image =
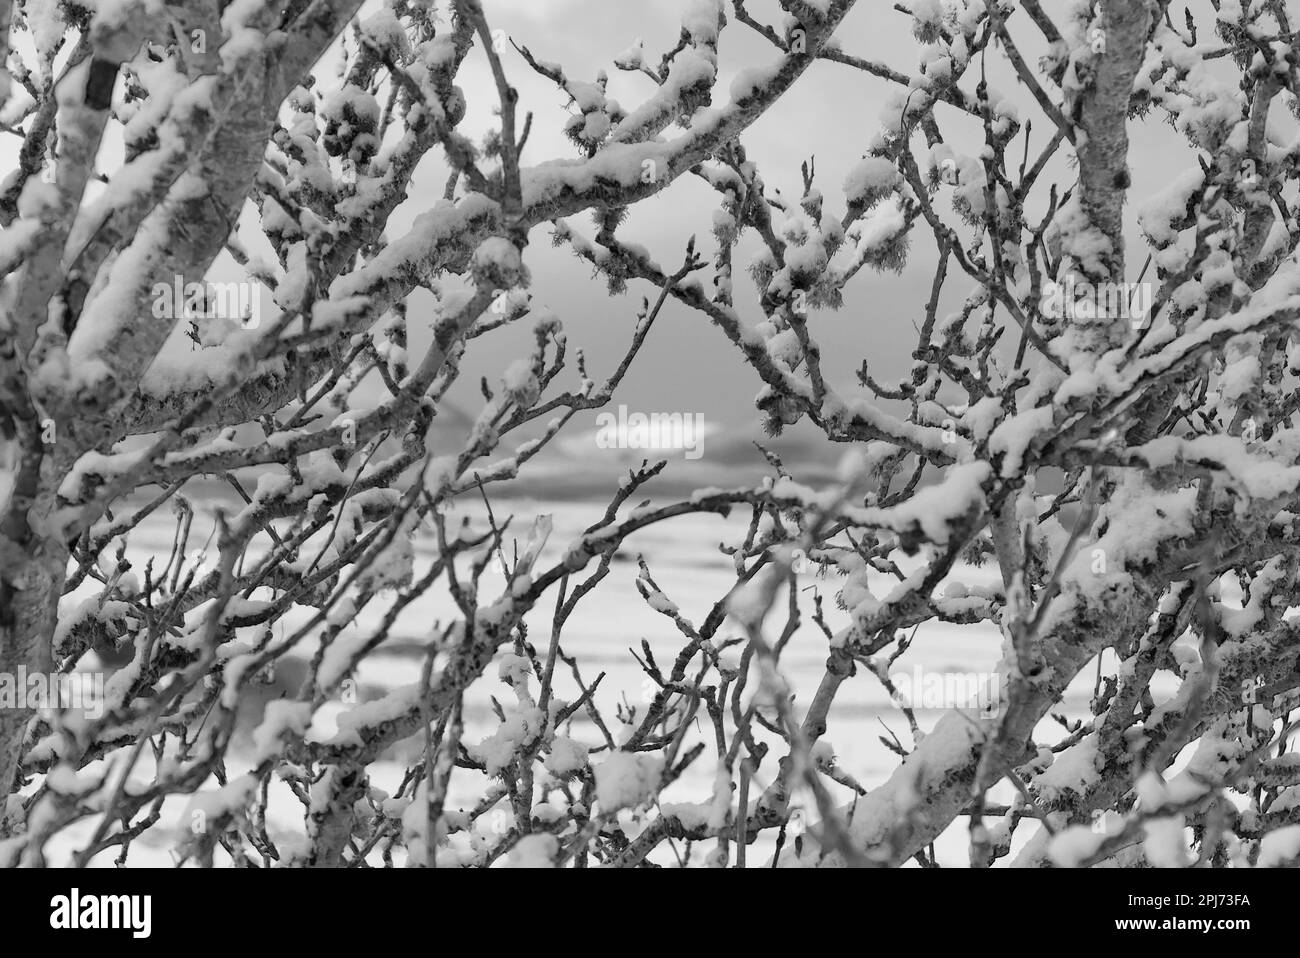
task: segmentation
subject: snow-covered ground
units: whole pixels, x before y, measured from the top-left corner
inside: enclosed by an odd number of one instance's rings
[[[652,610],[635,590],[636,554],[643,554],[659,586],[685,617],[698,625],[734,582],[734,568],[717,544],[741,539],[748,515],[737,511],[731,518],[695,514],[644,529],[628,539],[608,578],[581,602],[564,630],[562,649],[579,661],[586,683],[606,672],[595,699],[617,738],[616,706],[623,701],[643,709],[651,688],[632,653],[646,639],[660,664],[670,663],[684,642],[669,618]],[[832,711],[828,737],[841,769],[868,789],[887,778],[899,760],[881,741],[896,735],[908,748],[912,744],[905,719],[876,680],[862,669],[840,689]],[[388,689],[415,682],[419,677],[422,645],[457,612],[445,589],[438,589],[412,604],[398,621],[390,640],[362,664],[355,678],[359,702],[373,701]],[[891,674],[930,677],[992,672],[998,659],[1000,637],[992,626],[958,627],[931,622],[923,626],[908,651],[890,668]],[[534,515],[549,514],[555,526],[539,563],[543,569],[604,510],[598,503],[506,501],[495,504],[496,519],[515,516],[510,528],[523,539]],[[796,707],[810,700],[821,677],[827,653],[825,637],[807,617],[781,656],[785,674],[796,694]],[[491,668],[466,697],[464,742],[475,745],[496,728],[490,697],[513,703],[514,695]],[[165,807],[162,826],[151,830],[132,847],[131,863],[167,865],[185,802],[175,798]],[[660,798],[665,804],[708,801],[715,771],[710,747]],[[163,562],[171,546],[172,527],[165,516],[132,532],[128,555],[139,562],[154,554]],[[271,836],[278,839],[301,833],[301,807],[284,788],[273,803]],[[420,748],[412,741],[372,768],[375,785],[394,791],[405,764],[416,760]],[[449,807],[469,806],[482,795],[485,779],[476,772],[458,770],[453,777]],[[936,845],[940,863],[965,864],[967,828],[961,819]],[[530,639],[543,656],[549,640],[554,601],[543,601],[527,618]],[[804,594],[823,593],[831,625],[844,617],[834,609],[835,577],[821,578],[809,571]],[[1086,669],[1064,702],[1063,713],[1075,717],[1084,711],[1094,677]],[[319,710],[311,734],[330,737],[339,712],[352,706],[338,702]],[[597,748],[603,739],[582,710],[573,719],[571,737]],[[556,695],[567,700],[578,698],[578,690],[567,668],[556,671]],[[962,568],[956,578],[970,585],[991,583],[994,569]],[[930,729],[944,711],[925,702],[915,711],[922,731]],[[433,554],[434,534],[421,532],[416,540],[417,568]],[[775,749],[761,768],[752,796],[769,781],[780,751]],[[52,863],[88,831],[89,826],[60,837]],[[1062,730],[1047,720],[1039,730],[1040,742],[1054,742]],[[504,579],[492,569],[482,582],[489,597]],[[132,777],[147,782],[152,770],[143,757]],[[853,794],[841,785],[827,783],[837,800],[847,802]],[[766,859],[770,841],[749,852],[751,864]],[[465,508],[473,523],[483,522],[482,505],[470,503]],[[1004,784],[989,797],[994,801],[1009,801],[1012,791]],[[673,864],[673,850],[663,845],[653,860]],[[369,608],[353,626],[364,631],[374,625]],[[484,816],[482,828],[502,827],[501,817]],[[810,795],[797,797],[815,819]],[[196,522],[194,536],[201,542],[208,532]],[[706,720],[699,720],[697,732],[712,736]],[[111,865],[112,853],[104,853],[95,864]],[[283,625],[290,629],[305,619],[289,617]],[[1018,837],[1027,839],[1033,827],[1026,824]],[[719,635],[736,635],[727,623]],[[312,648],[304,645],[299,655],[309,658]]]

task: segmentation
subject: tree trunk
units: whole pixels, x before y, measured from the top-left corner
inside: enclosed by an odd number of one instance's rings
[[[61,543],[47,541],[35,543],[35,553],[21,568],[6,571],[17,587],[12,593],[11,624],[0,633],[0,672],[15,682],[20,665],[28,672],[49,674],[54,671],[52,644],[56,623],[58,603],[64,583],[68,555]],[[7,796],[14,790],[18,777],[25,728],[34,714],[22,693],[26,690],[14,688],[19,695],[12,707],[0,707],[0,795]]]

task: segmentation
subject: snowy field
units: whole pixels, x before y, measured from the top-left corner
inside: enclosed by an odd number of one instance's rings
[[[617,705],[621,700],[643,709],[649,685],[631,652],[646,638],[661,665],[670,664],[684,642],[668,618],[650,609],[635,590],[636,553],[643,555],[663,592],[697,625],[734,581],[734,567],[717,545],[742,538],[749,513],[740,510],[729,517],[691,515],[648,528],[629,538],[605,581],[582,601],[563,632],[563,650],[578,660],[586,683],[606,672],[596,699],[607,724],[618,738]],[[841,769],[869,789],[885,780],[899,761],[880,741],[895,734],[909,749],[912,743],[904,717],[874,678],[861,670],[840,688],[831,715],[829,735]],[[360,704],[419,679],[423,644],[457,613],[446,590],[433,590],[409,607],[384,645],[361,665],[355,681]],[[988,673],[996,666],[1000,641],[996,628],[925,624],[906,653],[890,668],[891,674]],[[495,505],[497,521],[513,514],[511,529],[523,539],[534,515],[549,514],[555,524],[540,563],[543,569],[604,510],[602,504],[503,500]],[[827,651],[824,635],[806,618],[781,657],[785,673],[796,694],[796,708],[810,700],[823,672]],[[515,696],[492,669],[470,689],[466,702],[464,743],[474,745],[497,728],[490,697],[511,704]],[[173,798],[164,809],[163,826],[148,831],[131,849],[131,864],[167,864],[186,800]],[[661,794],[663,804],[705,802],[710,798],[714,768],[711,748],[707,748],[686,774]],[[153,554],[163,563],[171,547],[172,527],[165,509],[162,516],[133,531],[127,556],[140,563]],[[302,829],[301,808],[286,789],[273,794],[271,836],[288,848]],[[405,766],[418,760],[421,744],[409,739],[372,768],[374,785],[395,791]],[[483,775],[459,769],[453,776],[449,808],[468,807],[484,793]],[[965,865],[967,834],[962,818],[935,845],[940,864]],[[530,639],[544,658],[555,600],[550,596],[527,617]],[[1085,712],[1094,672],[1088,668],[1071,690],[1061,711],[1072,718]],[[807,573],[804,596],[822,591],[833,627],[844,618],[833,606],[835,581]],[[325,739],[334,734],[338,713],[351,706],[336,701],[318,711],[311,734]],[[604,740],[582,709],[574,716],[570,736],[597,749]],[[580,695],[569,671],[557,667],[556,695],[570,701]],[[50,864],[90,831],[93,822],[61,835]],[[433,532],[421,532],[416,541],[417,575],[433,553]],[[956,577],[968,585],[989,584],[995,571],[964,567]],[[772,775],[780,749],[772,750],[750,794],[755,798]],[[922,731],[932,728],[944,710],[921,707],[915,711]],[[494,569],[483,577],[484,596],[495,596],[504,580]],[[240,722],[244,740],[257,719],[260,703],[250,703]],[[682,848],[663,844],[651,860],[673,865]],[[1057,723],[1045,721],[1039,731],[1039,742],[1054,742],[1062,733]],[[750,849],[750,864],[770,858],[771,838]],[[479,819],[484,829],[509,827],[502,814]],[[657,812],[651,808],[638,822],[623,812],[627,830],[632,833]],[[837,802],[848,802],[853,793],[839,784],[827,783]],[[152,770],[143,756],[132,778],[147,783]],[[990,794],[990,801],[1010,801],[1012,790],[1004,783]],[[797,792],[796,801],[815,820],[811,795]],[[484,517],[481,505],[468,504],[466,513],[479,525]],[[695,846],[692,856],[703,856],[714,846],[712,841]],[[1026,822],[1017,833],[1020,844],[1036,826]],[[276,626],[291,629],[305,620],[301,614]],[[207,533],[196,518],[194,536],[201,545]],[[110,867],[114,852],[105,852],[94,863]],[[366,631],[372,624],[363,613],[353,627]],[[774,618],[768,634],[775,637],[785,616]],[[231,751],[233,777],[241,748],[238,743]],[[313,647],[304,644],[297,656],[308,659]],[[711,735],[708,721],[700,721],[697,730]],[[757,675],[751,675],[749,689],[758,688]],[[719,635],[736,635],[726,624]]]

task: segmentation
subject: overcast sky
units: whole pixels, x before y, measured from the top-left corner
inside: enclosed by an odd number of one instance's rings
[[[826,194],[829,210],[843,212],[840,185],[878,128],[878,115],[892,91],[887,83],[829,61],[813,66],[772,111],[755,123],[741,140],[769,186],[796,198],[801,193],[800,162],[815,155],[819,188]],[[611,93],[628,111],[653,91],[648,77],[616,71],[609,62],[639,37],[653,61],[675,41],[680,25],[678,0],[490,0],[485,6],[492,20],[541,58],[562,63],[571,77],[590,80],[606,69]],[[753,401],[760,384],[725,337],[703,317],[671,303],[662,314],[618,397],[636,410],[702,411],[709,422],[730,427],[757,424]],[[834,379],[843,383],[864,356],[883,370],[904,368],[915,340],[911,327],[928,286],[932,256],[919,254],[902,276],[866,274],[850,290],[844,310],[815,314],[812,327],[825,346],[826,367]],[[552,249],[546,239],[550,226],[537,227],[525,259],[532,271],[534,296],[560,315],[572,339],[585,348],[594,370],[611,369],[627,342],[641,297],[655,292],[644,283],[632,283],[626,297],[609,299],[604,284],[565,249]],[[706,256],[715,249],[710,227],[718,196],[697,178],[685,175],[652,201],[637,206],[622,231],[627,238],[644,244],[662,265],[677,264],[692,233]],[[915,49],[906,18],[883,2],[861,3],[841,29],[843,48],[910,70]],[[527,164],[575,153],[560,131],[565,96],[531,72],[517,55],[506,61],[525,108],[535,111],[534,130],[523,159]],[[745,26],[733,23],[723,32],[719,55],[720,74],[715,105],[725,103],[731,78],[741,69],[772,61],[777,53]],[[474,57],[459,78],[472,105],[467,127],[486,128],[495,97],[483,58]],[[744,317],[753,323],[761,319],[755,291],[742,271],[758,246],[748,237],[736,259],[735,292]],[[417,190],[437,191],[445,181],[443,169],[431,169],[417,180]],[[752,3],[753,13],[779,25],[781,12],[775,3]],[[589,216],[572,218],[574,228],[592,235]],[[491,348],[511,352],[504,337]]]
[[[614,401],[635,411],[703,414],[709,431],[702,460],[684,464],[694,473],[743,462],[763,468],[749,441],[763,438],[753,401],[761,383],[724,336],[703,317],[669,302]],[[812,66],[785,96],[744,134],[742,142],[770,189],[798,197],[801,161],[816,156],[817,182],[832,213],[843,212],[841,184],[877,132],[883,109],[899,91],[894,84],[825,60]],[[601,69],[609,74],[609,93],[629,112],[654,91],[649,77],[614,69],[612,60],[640,38],[651,63],[674,44],[680,28],[681,0],[482,0],[490,22],[543,60],[561,63],[573,79],[593,80]],[[844,395],[858,392],[853,373],[865,358],[879,380],[905,374],[936,260],[928,228],[912,232],[912,252],[902,275],[864,271],[849,285],[841,311],[813,311],[809,325],[822,346],[824,371],[832,385]],[[552,248],[547,223],[534,229],[525,257],[536,305],[548,307],[563,321],[572,349],[584,349],[592,378],[601,379],[613,369],[628,343],[642,296],[655,295],[645,283],[632,282],[626,296],[610,298],[603,282],[565,248]],[[685,175],[652,200],[636,206],[620,235],[645,245],[664,266],[678,264],[691,234],[706,257],[716,249],[710,225],[718,197],[695,177]],[[907,18],[887,0],[860,0],[837,33],[842,50],[914,75],[920,51]],[[561,132],[568,98],[509,49],[503,59],[510,79],[519,90],[522,110],[535,113],[524,165],[577,155]],[[1195,160],[1180,136],[1157,117],[1131,125],[1133,186],[1126,211],[1130,225],[1144,200]],[[481,374],[494,378],[531,343],[531,319],[474,341],[453,401],[472,415],[481,404],[476,385]],[[715,107],[725,104],[731,79],[744,68],[770,63],[777,55],[769,43],[734,21],[722,33]],[[470,107],[461,131],[477,139],[494,124],[495,90],[485,57],[475,49],[458,76]],[[443,190],[449,170],[432,152],[416,172],[409,199],[390,220],[387,236],[398,238]],[[1006,97],[1020,107],[1022,119],[1038,114],[998,49],[987,63],[994,98]],[[740,314],[751,324],[763,318],[744,269],[758,245],[747,236],[736,253],[735,297]],[[588,473],[614,456],[591,461],[593,414],[575,421],[561,451]],[[409,298],[413,357],[419,358],[428,340],[430,294],[420,289]],[[938,116],[950,144],[973,151],[979,132],[973,122],[941,107]],[[1044,49],[1038,32],[1019,12],[1009,22],[1025,56],[1033,63]],[[747,7],[758,20],[780,26],[782,14],[775,0],[751,0]],[[1044,180],[1067,188],[1075,176],[1063,154],[1048,167]],[[943,306],[955,307],[971,287],[953,268]],[[808,455],[831,466],[841,450],[810,441]],[[1031,139],[1032,155],[1049,139],[1048,122],[1038,117]],[[572,217],[570,226],[590,237],[590,217]],[[809,429],[788,432],[786,442],[814,439]],[[333,82],[328,63],[317,72],[327,90]],[[973,90],[979,69],[972,67],[963,86]],[[179,334],[168,350],[193,348]],[[945,199],[937,206],[960,228]],[[1058,15],[1066,5],[1056,0],[1046,6]],[[576,382],[572,364],[562,389]],[[379,0],[370,0],[362,15],[377,8]],[[456,417],[448,414],[440,422],[453,427]],[[0,157],[10,163],[13,142]]]
[[[724,336],[703,317],[670,302],[615,399],[635,410],[703,413],[713,430],[702,463],[673,465],[694,470],[742,461],[763,465],[748,442],[763,437],[752,401],[761,383]],[[814,64],[774,108],[748,130],[741,140],[769,186],[796,198],[801,193],[800,162],[815,155],[818,185],[833,212],[843,212],[841,184],[877,132],[882,111],[899,91],[895,85],[838,63]],[[640,37],[652,62],[676,40],[682,4],[674,0],[484,0],[491,22],[543,59],[562,63],[570,77],[587,80],[606,69],[610,93],[629,111],[652,91],[649,78],[614,70],[610,61]],[[913,231],[912,253],[903,274],[862,272],[848,288],[841,311],[814,311],[809,325],[823,347],[823,366],[831,382],[844,394],[856,393],[854,372],[865,358],[878,379],[905,374],[932,277],[936,254],[927,228]],[[564,249],[551,249],[546,226],[537,228],[524,260],[532,270],[535,299],[560,315],[572,341],[586,350],[594,376],[613,367],[627,342],[641,296],[654,293],[644,284],[632,283],[627,296],[609,299],[603,282]],[[638,205],[622,231],[626,238],[645,244],[663,265],[679,263],[686,239],[695,233],[706,255],[716,248],[709,227],[717,196],[695,177],[683,176],[652,201]],[[843,50],[914,75],[920,53],[909,20],[885,0],[862,0],[837,32]],[[536,114],[524,163],[575,154],[561,134],[565,96],[533,73],[512,50],[505,63],[524,106]],[[1195,161],[1180,136],[1159,121],[1134,125],[1134,184],[1127,213],[1131,223],[1142,199],[1168,184],[1174,172]],[[722,34],[715,105],[725,103],[731,78],[741,69],[772,61],[776,51],[746,26],[732,22]],[[495,97],[484,57],[472,56],[459,77],[472,107],[463,129],[487,129]],[[1020,106],[1022,118],[1036,116],[1027,91],[1019,85],[1000,51],[987,62],[990,87]],[[736,256],[736,302],[748,322],[761,320],[753,287],[740,272],[758,246],[750,237]],[[437,195],[445,181],[446,169],[431,162],[416,177],[415,201],[401,210],[393,235],[420,209],[420,197]],[[515,354],[527,336],[524,328],[472,347],[485,370]],[[946,110],[938,115],[948,141],[969,146],[978,132],[969,120]],[[1032,61],[1044,50],[1037,31],[1019,14],[1010,21],[1023,53]],[[762,21],[780,25],[782,13],[773,0],[751,0],[747,8]],[[945,306],[955,307],[971,288],[953,269],[945,293]],[[1068,188],[1075,176],[1063,158],[1049,165],[1047,179]],[[810,443],[807,454],[829,466],[841,452],[825,443]],[[1048,124],[1039,117],[1030,142],[1034,155],[1049,139]],[[591,236],[589,217],[572,218],[572,226]],[[973,90],[979,71],[972,67],[963,86]],[[787,437],[811,439],[808,431],[795,430]],[[580,436],[568,448],[586,448]]]

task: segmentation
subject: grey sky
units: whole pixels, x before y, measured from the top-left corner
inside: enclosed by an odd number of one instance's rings
[[[669,302],[614,400],[636,411],[702,413],[710,428],[701,462],[673,464],[682,476],[733,477],[738,462],[764,467],[749,441],[763,438],[753,403],[760,382],[730,343],[705,318]],[[826,61],[814,65],[741,139],[769,188],[797,198],[801,190],[800,163],[815,155],[818,186],[832,212],[843,211],[841,183],[876,134],[883,109],[901,88],[852,68]],[[483,0],[490,22],[543,60],[558,62],[574,79],[593,80],[601,69],[609,75],[608,92],[630,111],[654,91],[649,77],[614,69],[612,60],[640,38],[651,63],[674,44],[679,28],[682,0]],[[833,386],[844,394],[857,394],[854,372],[865,358],[877,379],[894,379],[906,372],[936,259],[928,228],[913,229],[911,254],[902,275],[864,271],[848,286],[841,311],[814,311],[809,325],[822,347],[824,370]],[[581,347],[594,379],[613,369],[628,343],[642,296],[655,295],[647,284],[632,282],[626,295],[615,298],[567,248],[551,248],[548,224],[535,229],[526,253],[535,305],[552,309],[565,325],[572,355]],[[679,262],[689,235],[706,256],[712,253],[711,219],[718,197],[697,178],[687,175],[632,212],[620,235],[645,246],[666,267]],[[837,33],[842,50],[914,75],[920,51],[908,18],[886,0],[860,0]],[[568,98],[508,49],[503,61],[523,107],[535,114],[524,165],[576,155],[561,132]],[[1143,200],[1195,160],[1181,137],[1155,116],[1131,125],[1133,184],[1126,213],[1131,225]],[[474,340],[452,400],[470,415],[479,409],[478,377],[494,378],[530,345],[532,320]],[[721,36],[715,106],[726,102],[731,79],[742,69],[771,62],[777,55],[768,42],[740,23],[731,22]],[[476,49],[458,76],[470,108],[461,130],[478,140],[494,123],[495,90],[484,55]],[[584,478],[624,465],[594,446],[592,414],[576,419],[549,460],[559,469],[565,459]],[[387,236],[401,237],[418,214],[443,192],[449,169],[431,153],[415,174],[410,197],[390,220]],[[998,50],[988,60],[989,85],[1034,120],[1031,157],[1049,140],[1048,126]],[[758,244],[745,236],[735,258],[736,307],[749,324],[761,319],[754,288],[744,271]],[[831,466],[839,454],[805,427],[790,430],[782,443],[794,459]],[[421,289],[410,297],[411,354],[418,358],[428,341],[431,295]],[[938,116],[946,137],[958,149],[973,149],[980,132],[972,121],[941,107]],[[1026,58],[1033,62],[1045,49],[1037,31],[1018,13],[1009,22]],[[762,22],[780,25],[783,15],[775,0],[750,0],[746,8]],[[971,286],[954,268],[945,291],[943,308],[954,308]],[[1058,154],[1044,176],[1064,189],[1074,181],[1067,159]],[[178,330],[159,362],[191,346]],[[591,218],[579,215],[569,224],[590,237]],[[967,235],[943,197],[936,207]],[[335,82],[327,62],[317,72],[327,89]],[[973,90],[980,66],[973,63],[962,86]],[[445,415],[440,427],[458,434],[457,416]],[[566,389],[576,381],[573,362],[559,384]],[[1068,4],[1052,0],[1048,12],[1061,17]],[[378,0],[369,0],[362,15],[378,7]],[[1129,264],[1134,279],[1141,262]]]
[[[702,412],[714,429],[702,464],[673,463],[672,470],[695,472],[745,461],[763,467],[749,440],[763,437],[752,402],[760,384],[733,346],[704,317],[671,303],[664,311],[616,399],[639,411]],[[878,129],[881,112],[901,88],[838,63],[821,62],[809,70],[775,108],[753,125],[741,140],[771,189],[799,196],[801,161],[816,156],[817,182],[831,210],[843,210],[841,184]],[[486,0],[490,21],[542,59],[561,63],[571,77],[587,80],[606,69],[611,93],[628,110],[652,91],[648,77],[616,71],[610,62],[639,36],[653,60],[675,40],[681,3],[632,0]],[[913,230],[911,255],[902,274],[863,272],[849,285],[841,311],[814,311],[810,326],[822,345],[824,370],[841,392],[856,393],[854,372],[865,358],[878,379],[902,376],[908,367],[936,259],[928,228]],[[524,259],[532,271],[534,297],[561,316],[572,343],[584,349],[596,377],[612,368],[625,347],[641,297],[655,292],[644,284],[631,283],[628,296],[609,298],[603,282],[567,250],[550,248],[547,227],[538,227]],[[679,263],[687,237],[694,233],[706,254],[715,249],[709,226],[717,197],[698,179],[685,175],[654,200],[638,206],[622,231],[626,238],[644,244],[663,265]],[[837,33],[843,50],[914,75],[920,50],[907,17],[882,0],[859,3]],[[524,108],[536,112],[524,163],[575,154],[560,132],[566,98],[511,51],[505,61]],[[1127,212],[1130,223],[1144,197],[1168,184],[1173,173],[1194,161],[1180,136],[1157,120],[1134,125],[1134,183]],[[716,103],[725,102],[730,79],[743,68],[771,61],[775,54],[768,42],[734,21],[722,34]],[[1050,138],[1047,124],[998,51],[987,60],[990,85],[1035,120],[1030,159]],[[485,59],[475,55],[459,76],[471,105],[464,130],[486,130],[495,98]],[[466,370],[488,373],[515,355],[528,339],[528,324],[475,343]],[[413,201],[400,211],[393,236],[445,182],[446,168],[428,162],[416,179]],[[735,287],[738,308],[749,323],[761,319],[753,286],[740,271],[758,247],[750,236],[738,251]],[[978,141],[974,123],[950,110],[938,115],[946,136],[960,149]],[[1026,58],[1035,59],[1044,49],[1037,31],[1020,16],[1010,21]],[[829,466],[841,451],[811,442],[791,455]],[[953,270],[945,290],[944,307],[956,307],[971,285]],[[754,0],[746,6],[761,21],[780,25],[782,13],[775,2]],[[1060,157],[1049,165],[1047,179],[1066,189],[1075,177]],[[591,236],[589,217],[574,217],[571,225]],[[786,440],[811,439],[810,429],[788,431]],[[973,65],[963,86],[974,89],[979,65]],[[566,444],[570,451],[582,450],[581,437]],[[426,293],[411,299],[415,316]]]

